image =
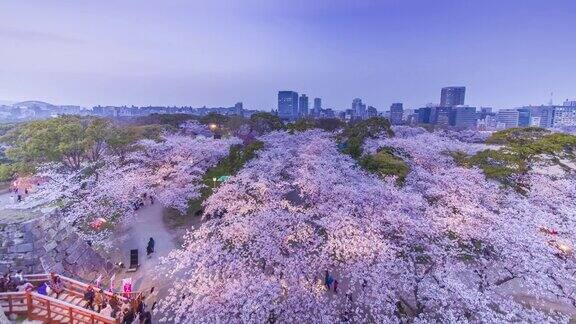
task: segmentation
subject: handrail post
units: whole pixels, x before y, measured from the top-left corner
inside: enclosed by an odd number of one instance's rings
[[[50,322],[51,320],[51,314],[50,301],[48,300],[46,300],[47,314],[47,321]]]
[[[95,322],[94,314],[90,314],[91,323],[94,324]]]
[[[73,318],[74,318],[73,315],[73,310],[74,308],[70,306],[68,306],[69,314],[70,322],[71,324],[74,323]]]
[[[27,315],[31,320],[32,315],[33,305],[32,300],[32,296],[30,292],[28,292],[26,293],[27,303]]]
[[[14,312],[13,311],[13,304],[12,295],[9,295],[8,298],[8,302],[9,308],[8,308],[10,313]]]

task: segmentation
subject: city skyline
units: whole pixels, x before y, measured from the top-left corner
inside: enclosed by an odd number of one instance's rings
[[[221,103],[210,106],[203,104],[189,104],[177,105],[155,104],[147,104],[137,105],[128,103],[120,104],[97,104],[89,106],[69,102],[63,103],[58,103],[42,100],[34,99],[12,100],[0,100],[0,106],[12,106],[36,102],[42,104],[46,104],[54,106],[71,107],[79,107],[85,109],[92,109],[98,107],[128,107],[145,108],[154,107],[177,108],[193,108],[197,109],[208,108],[212,109],[221,108],[229,108],[237,106],[238,104],[243,105],[244,101],[239,100],[229,103]],[[519,109],[524,107],[555,106],[560,106],[564,105],[573,106],[576,101],[574,98],[568,98],[561,100],[549,101],[545,103],[520,103],[507,107],[497,107],[493,105],[477,105],[468,101],[451,104],[442,104],[442,98],[443,94],[446,89],[460,88],[466,90],[464,86],[441,87],[438,102],[428,102],[411,106],[406,105],[405,109],[417,109],[427,107],[441,107],[462,106],[482,108],[489,108],[495,110]],[[323,109],[329,109],[337,111],[345,111],[350,109],[350,102],[341,107],[337,106],[326,107],[321,104],[322,98],[315,97],[309,98],[306,94],[291,90],[280,90],[275,93],[284,92],[292,92],[300,97],[296,102],[300,106],[303,95],[308,101],[306,105],[310,112],[316,111],[316,100]],[[378,105],[371,104],[370,107],[375,108],[380,112],[390,112],[392,107],[397,104],[404,106],[405,102],[392,102],[391,106],[386,104]],[[263,109],[255,107],[246,107],[246,109],[255,111],[278,112],[279,104],[277,99],[273,106]],[[363,97],[354,97],[350,99],[352,106],[357,99],[362,103]],[[314,106],[310,107],[310,99],[314,100]]]
[[[324,107],[348,107],[352,98],[359,97],[381,110],[395,102],[403,102],[406,107],[416,107],[439,102],[438,88],[460,85],[468,87],[466,101],[469,105],[502,108],[547,103],[553,91],[555,104],[574,97],[575,74],[570,71],[576,46],[568,40],[569,31],[574,29],[576,4],[569,1],[556,1],[552,4],[529,0],[521,3],[490,1],[479,3],[463,3],[459,1],[409,1],[349,2],[345,1],[245,2],[218,1],[209,5],[180,1],[164,4],[142,1],[82,3],[32,1],[34,10],[30,10],[30,3],[0,3],[0,43],[4,45],[0,58],[5,63],[0,69],[0,100],[40,100],[57,104],[110,105],[218,106],[224,103],[242,101],[247,108],[268,110],[275,107],[275,93],[280,89],[295,89],[310,96],[324,98]],[[283,44],[290,44],[289,51],[283,48]],[[20,19],[24,11],[28,19]]]

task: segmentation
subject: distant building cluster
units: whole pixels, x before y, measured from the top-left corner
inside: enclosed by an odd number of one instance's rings
[[[522,106],[517,108],[496,110],[490,107],[474,107],[465,104],[466,88],[462,86],[441,88],[439,104],[431,104],[415,109],[406,109],[401,102],[392,103],[388,110],[379,112],[376,107],[367,104],[360,98],[354,98],[348,109],[325,108],[321,98],[317,97],[311,100],[308,95],[289,90],[278,92],[276,110],[272,109],[272,113],[277,114],[285,123],[304,118],[338,118],[345,121],[354,121],[379,116],[387,117],[393,125],[429,125],[442,128],[463,129],[497,130],[515,127],[576,128],[576,100],[567,100],[561,105]],[[187,114],[202,116],[212,113],[224,115],[249,117],[258,110],[245,110],[241,101],[230,107],[203,107],[197,108],[186,106],[182,107],[154,106],[139,107],[133,106],[96,106],[91,108],[69,105],[54,105],[38,101],[27,101],[11,105],[0,105],[0,121],[18,121],[48,118],[60,115],[87,115],[106,117],[135,117],[153,114]]]
[[[372,106],[368,106],[359,98],[353,99],[350,108],[343,111],[337,111],[331,108],[323,108],[321,98],[314,98],[313,109],[309,109],[309,97],[305,94],[300,95],[295,91],[287,90],[278,92],[278,96],[277,115],[284,121],[288,122],[303,118],[339,118],[343,120],[350,120],[363,119],[378,116],[378,112],[376,108]]]
[[[202,116],[213,113],[230,116],[244,116],[248,117],[253,113],[258,111],[252,110],[244,110],[242,102],[238,102],[234,106],[228,107],[203,107],[197,108],[185,106],[186,107],[173,107],[155,106],[137,107],[133,106],[129,107],[125,106],[118,107],[114,106],[96,106],[92,108],[91,114],[93,115],[107,117],[123,117],[144,116],[154,114],[186,114]]]
[[[576,101],[567,100],[561,105],[554,105],[526,106],[515,108],[494,110],[490,107],[482,107],[478,108],[465,105],[465,87],[446,87],[441,90],[440,105],[430,104],[424,107],[408,111],[403,119],[403,123],[410,124],[428,124],[443,127],[449,127],[461,129],[499,130],[508,128],[519,127],[567,128],[576,127]],[[391,108],[390,119],[394,123],[393,112]]]
[[[153,114],[186,114],[202,116],[212,113],[216,113],[231,116],[240,116],[249,117],[258,110],[247,110],[243,108],[243,103],[239,102],[231,107],[214,107],[210,108],[204,107],[197,108],[189,107],[179,107],[149,106],[144,107],[130,106],[96,106],[90,109],[79,106],[61,105],[53,105],[48,103],[37,101],[27,101],[10,105],[0,105],[0,121],[8,122],[49,118],[61,115],[75,115],[88,116],[111,117],[132,117],[145,116]]]
[[[292,91],[278,91],[278,97],[277,114],[283,121],[293,121],[301,118],[316,117],[314,118],[331,117],[335,117],[334,111],[331,109],[322,109],[322,102],[321,98],[314,98],[312,110],[309,107],[309,97],[305,94],[298,95],[298,92]]]

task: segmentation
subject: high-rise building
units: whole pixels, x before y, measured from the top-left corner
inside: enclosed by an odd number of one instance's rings
[[[509,128],[518,127],[519,115],[519,111],[516,109],[500,109],[497,114],[497,120],[498,124],[502,124],[504,128]]]
[[[433,108],[431,107],[425,107],[417,109],[417,112],[414,112],[418,114],[417,122],[421,124],[427,124],[431,123],[431,117]]]
[[[322,107],[321,98],[315,98],[314,101],[314,115],[319,116],[322,109]]]
[[[304,117],[308,116],[309,112],[309,99],[306,94],[302,94],[299,99],[299,115],[300,117]]]
[[[278,91],[278,115],[281,119],[286,120],[293,120],[297,118],[298,114],[298,99],[299,101],[298,93],[293,91]]]
[[[366,106],[359,97],[352,100],[352,105],[351,107],[355,114],[356,119],[357,118],[364,119],[366,115]]]
[[[528,108],[521,108],[517,109],[519,114],[518,121],[518,126],[523,127],[527,127],[531,125],[532,110]]]
[[[569,106],[571,107],[576,106],[576,100],[569,100],[567,98],[563,104],[563,106]]]
[[[393,103],[390,108],[390,121],[393,125],[397,125],[402,124],[403,116],[403,112],[404,112],[402,103]]]
[[[477,113],[477,119],[478,121],[486,119],[487,116],[496,116],[496,113],[491,112],[493,111],[492,107],[480,107],[478,111],[477,109],[476,115]]]
[[[545,106],[541,106],[534,112],[532,114],[533,118],[535,116],[540,117],[540,127],[545,128],[549,128],[553,126],[554,108],[555,107]]]
[[[555,109],[555,106],[525,106],[517,109],[519,112],[519,126],[535,126],[544,128],[548,128],[552,127],[553,119],[553,113]]]
[[[455,117],[454,122],[454,126],[458,128],[476,128],[477,119],[476,108],[467,106],[454,106]]]
[[[368,118],[377,117],[378,113],[376,108],[372,106],[368,106],[366,110],[366,117]]]
[[[465,101],[465,93],[466,87],[446,87],[441,89],[441,93],[440,106],[443,107],[451,107],[459,105],[464,105]]]
[[[572,127],[576,126],[576,105],[572,106],[558,106],[554,107],[553,114],[553,127]]]
[[[436,107],[435,114],[434,123],[440,126],[444,126],[445,127],[454,125],[454,119],[455,115],[453,110],[452,107]]]
[[[541,121],[541,117],[537,116],[532,116],[530,120],[530,127],[540,127]]]
[[[237,102],[239,103],[236,103],[234,107],[235,109],[235,114],[239,116],[243,116],[243,103],[241,102]]]

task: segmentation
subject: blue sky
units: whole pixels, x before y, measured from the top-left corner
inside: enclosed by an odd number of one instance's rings
[[[22,0],[0,2],[0,99],[9,100],[33,99],[90,106],[95,104],[227,106],[242,100],[246,108],[265,109],[275,108],[277,90],[292,90],[323,98],[324,107],[348,108],[353,98],[358,97],[381,110],[387,109],[392,102],[404,102],[407,107],[412,108],[439,101],[440,87],[461,84],[467,87],[467,103],[476,106],[510,107],[528,104],[547,103],[553,91],[555,103],[576,96],[576,0],[460,0],[302,1],[186,1],[182,0],[160,1],[133,0],[111,1],[30,1]]]

